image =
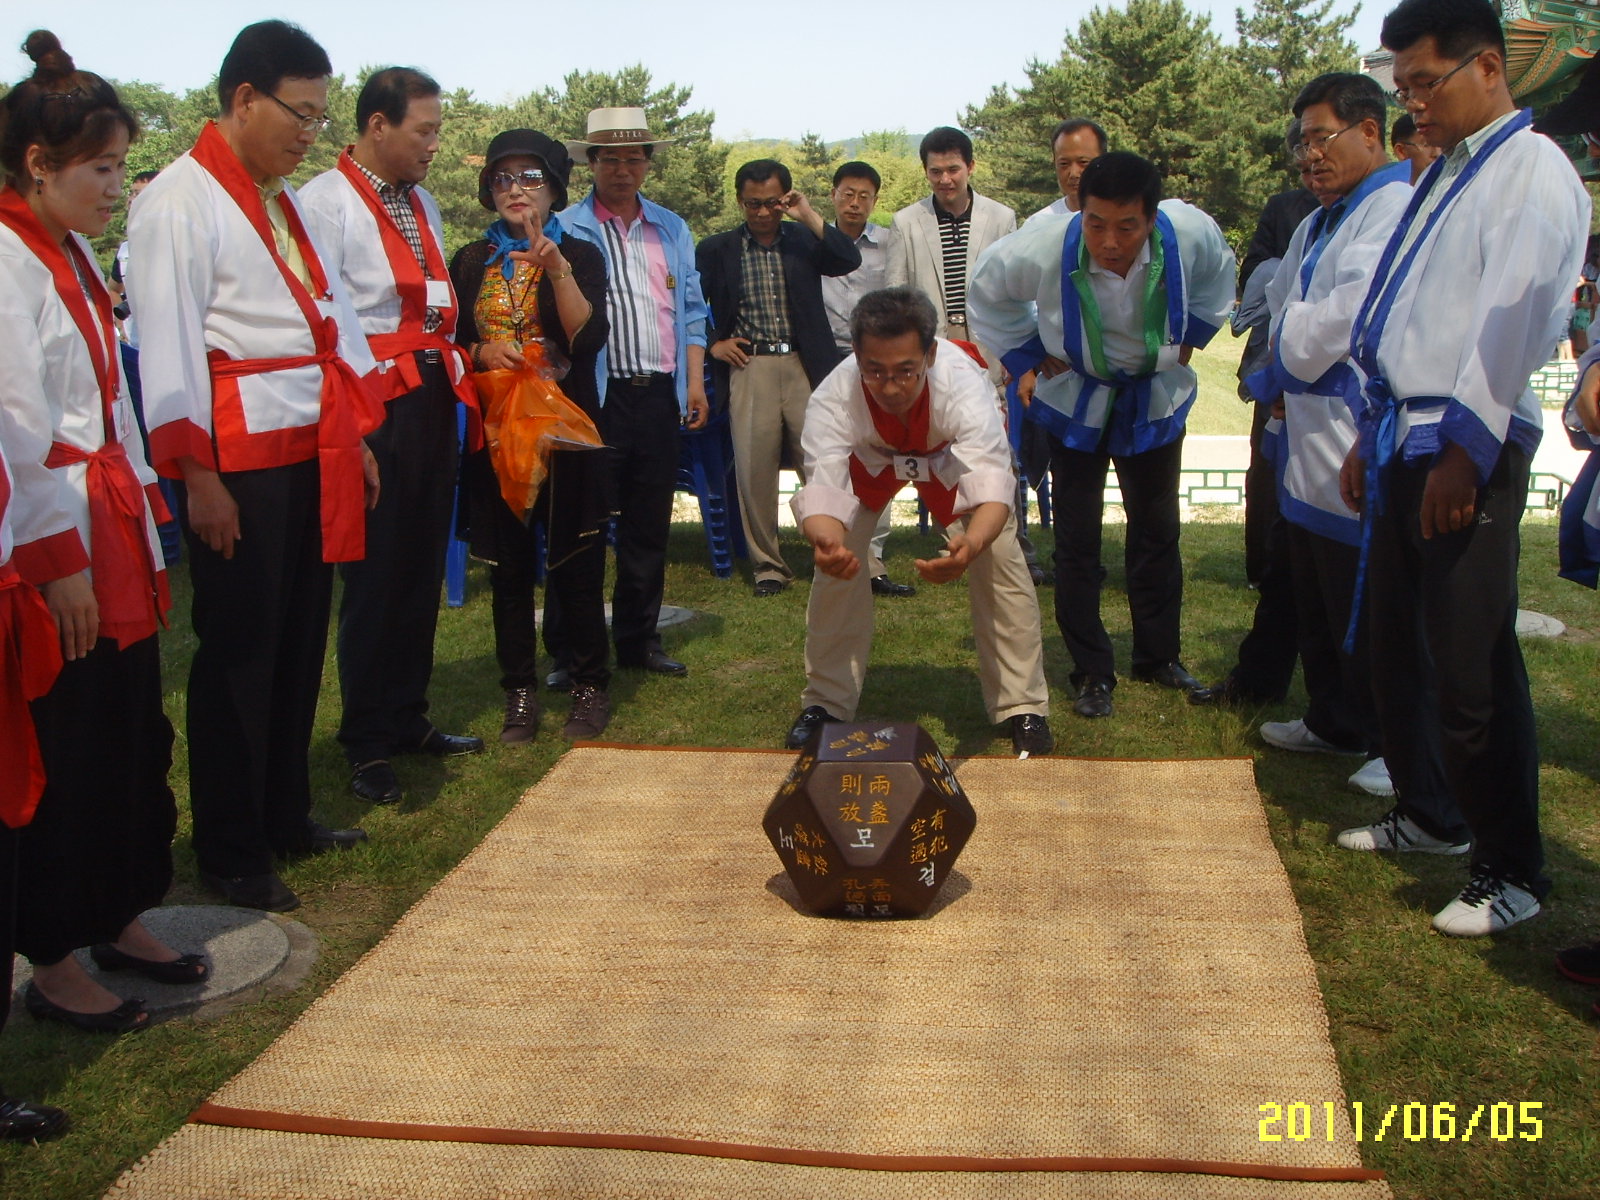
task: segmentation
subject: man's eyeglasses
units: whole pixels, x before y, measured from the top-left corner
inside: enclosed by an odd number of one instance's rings
[[[754,213],[764,210],[770,210],[775,212],[782,211],[784,207],[784,201],[782,197],[768,199],[744,199],[739,202],[746,211]]]
[[[1414,101],[1420,104],[1425,104],[1429,102],[1438,88],[1454,75],[1476,60],[1484,51],[1478,50],[1460,61],[1455,68],[1433,81],[1416,85],[1410,88],[1397,88],[1389,94],[1391,99],[1402,106]]]
[[[890,382],[902,385],[908,385],[923,375],[926,369],[923,365],[915,368],[907,368],[896,370],[888,370],[877,368],[860,368],[860,376],[865,382],[876,387]]]
[[[492,175],[490,179],[490,186],[493,191],[502,193],[508,192],[515,186],[521,187],[524,191],[535,191],[545,187],[545,171],[529,168],[516,173],[499,172]]]
[[[330,123],[331,118],[325,115],[305,115],[269,92],[261,92],[277,104],[295,120],[301,130],[306,132],[319,133]]]
[[[1293,156],[1297,162],[1304,163],[1310,161],[1313,155],[1325,158],[1327,145],[1344,133],[1358,126],[1359,122],[1327,135],[1305,139],[1293,147]]]

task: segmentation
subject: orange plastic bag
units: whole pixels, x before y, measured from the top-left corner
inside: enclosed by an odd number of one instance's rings
[[[549,471],[550,454],[558,449],[603,447],[603,440],[591,418],[565,396],[550,375],[550,366],[541,343],[531,340],[523,348],[525,367],[517,370],[493,370],[473,375],[484,420],[484,433],[502,496],[512,511],[525,521]]]

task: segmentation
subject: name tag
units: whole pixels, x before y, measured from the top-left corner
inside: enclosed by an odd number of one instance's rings
[[[426,280],[426,290],[425,301],[426,307],[437,309],[447,309],[453,307],[450,285],[448,280],[431,280]]]
[[[126,443],[134,430],[134,426],[130,401],[120,398],[112,407],[112,416],[115,435],[118,442]]]
[[[896,477],[901,480],[915,482],[929,479],[931,475],[928,464],[928,459],[924,456],[902,456],[894,456],[893,461]]]

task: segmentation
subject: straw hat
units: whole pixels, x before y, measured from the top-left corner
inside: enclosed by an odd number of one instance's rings
[[[641,146],[671,143],[678,139],[660,136],[650,131],[647,127],[645,109],[637,107],[596,108],[588,113],[586,139],[567,141],[567,147],[574,156],[586,155],[590,147]]]

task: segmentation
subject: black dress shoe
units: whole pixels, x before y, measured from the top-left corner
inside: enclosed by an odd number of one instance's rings
[[[1054,740],[1046,717],[1040,714],[1022,714],[1010,718],[1013,749],[1018,756],[1031,756],[1048,755],[1054,749]]]
[[[755,582],[753,593],[756,597],[768,597],[777,595],[784,591],[788,585],[782,580],[772,579],[766,579]]]
[[[484,751],[485,745],[481,738],[470,735],[456,735],[444,733],[436,728],[430,728],[429,732],[409,751],[442,758],[478,753]]]
[[[235,877],[220,877],[201,871],[199,877],[201,882],[224,897],[228,903],[235,906],[273,912],[286,912],[296,910],[300,905],[299,897],[271,872]]]
[[[548,674],[545,681],[546,689],[555,692],[565,692],[570,691],[572,685],[570,672],[567,668],[557,667]]]
[[[799,749],[805,746],[814,731],[818,729],[825,723],[840,720],[820,706],[814,705],[806,708],[800,713],[786,736],[785,747],[789,749]]]
[[[372,804],[381,805],[397,803],[403,798],[403,792],[393,767],[387,760],[378,759],[361,764],[355,768],[350,784],[352,792],[357,798]]]
[[[310,853],[314,855],[337,850],[348,850],[363,842],[369,841],[367,833],[362,828],[333,829],[312,820],[309,824]]]
[[[91,959],[100,970],[108,972],[130,970],[154,982],[177,985],[199,984],[209,978],[210,968],[204,956],[199,954],[189,954],[170,961],[148,960],[124,953],[112,943],[91,945],[90,952]]]
[[[1237,706],[1262,706],[1283,701],[1284,696],[1265,696],[1250,691],[1242,687],[1231,674],[1220,682],[1189,691],[1188,702],[1193,705],[1222,707]]]
[[[648,651],[642,659],[626,660],[618,659],[618,665],[626,669],[639,669],[658,674],[677,677],[687,676],[688,670],[687,665],[670,657],[658,647]]]
[[[70,1123],[66,1113],[61,1109],[21,1099],[3,1098],[0,1102],[0,1141],[25,1142],[37,1142],[52,1139],[66,1132]]]
[[[112,1011],[97,1013],[88,1013],[66,1008],[48,999],[31,979],[24,992],[24,1004],[28,1012],[37,1020],[51,1020],[60,1022],[82,1031],[120,1034],[138,1031],[150,1025],[150,1015],[141,998],[129,998]]]
[[[1076,714],[1086,718],[1110,717],[1113,713],[1112,686],[1108,681],[1097,679],[1087,679],[1079,688],[1073,704],[1073,709]]]
[[[916,589],[913,585],[893,582],[888,575],[884,574],[872,578],[870,582],[872,593],[879,596],[894,597],[910,597],[916,595]]]
[[[1146,669],[1133,672],[1133,677],[1137,680],[1154,684],[1168,689],[1192,692],[1203,687],[1200,681],[1190,674],[1180,662],[1172,661],[1153,669]]]
[[[1031,581],[1035,587],[1044,586],[1053,582],[1053,576],[1038,564],[1030,562],[1028,568]]]

